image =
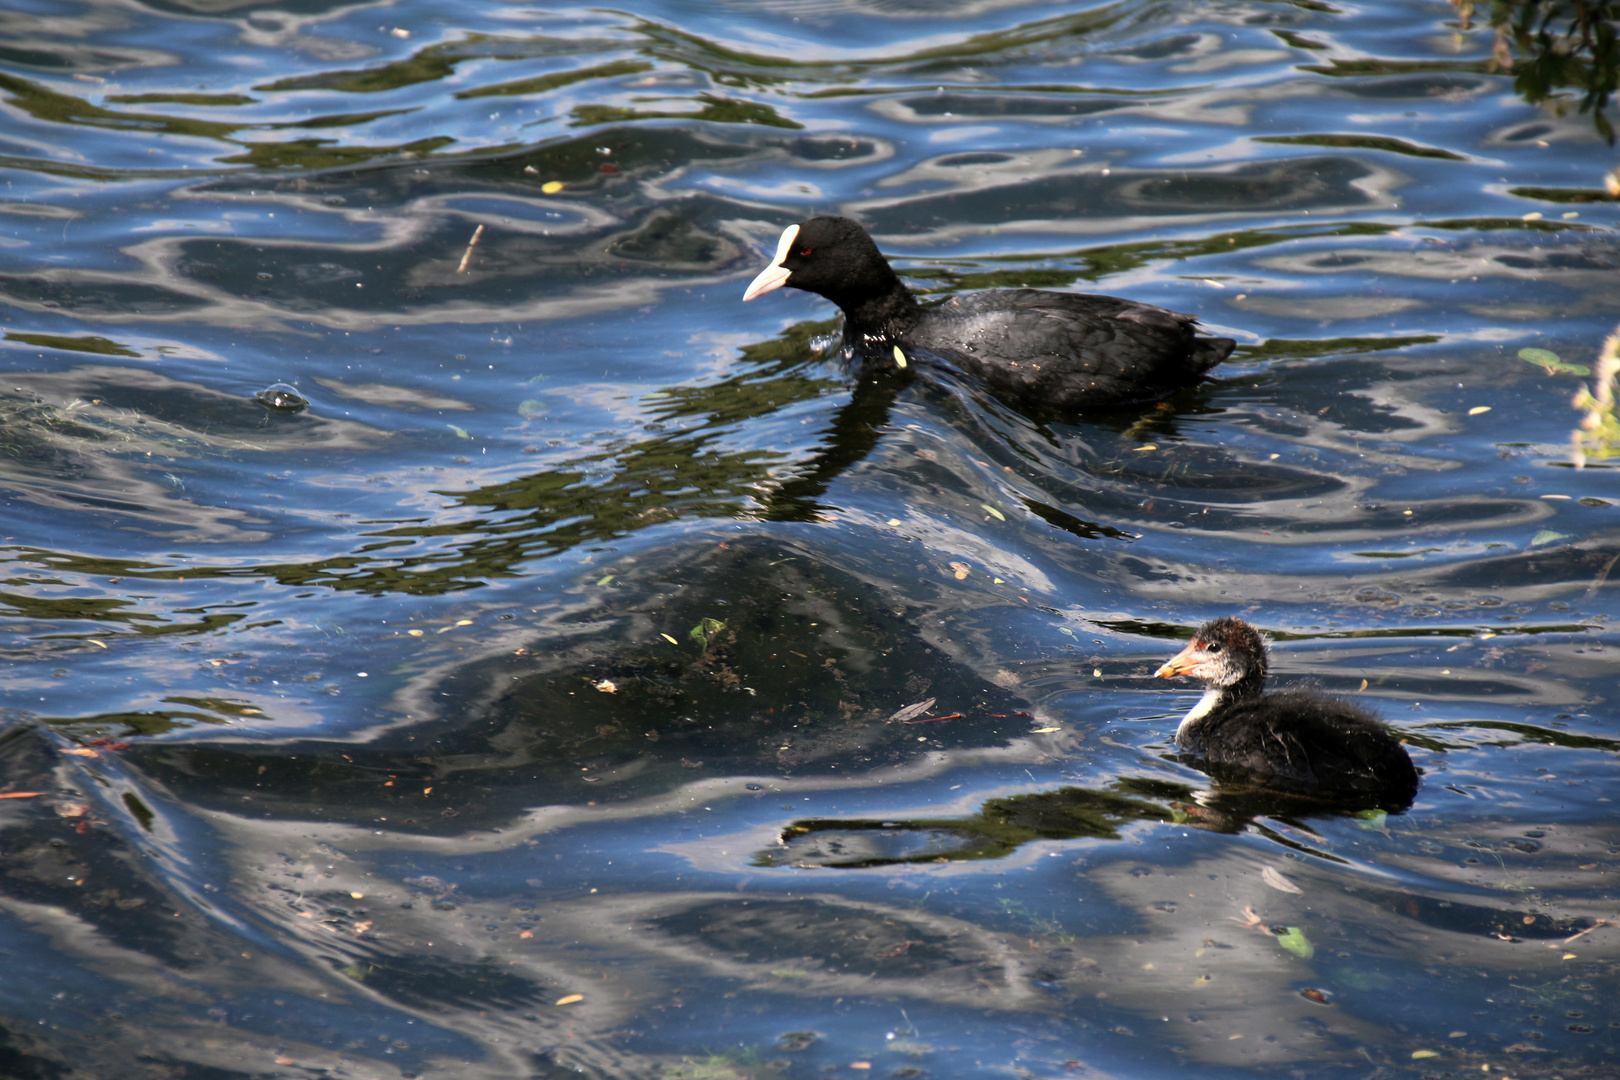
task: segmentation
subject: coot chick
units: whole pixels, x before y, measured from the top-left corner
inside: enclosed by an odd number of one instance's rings
[[[1257,630],[1242,620],[1225,616],[1200,625],[1191,643],[1155,672],[1160,678],[1187,674],[1206,682],[1206,692],[1180,723],[1174,738],[1179,749],[1214,766],[1213,773],[1234,772],[1270,786],[1332,797],[1369,796],[1387,808],[1406,808],[1418,789],[1418,776],[1405,749],[1377,716],[1355,704],[1310,690],[1295,689],[1263,694],[1267,671],[1266,647]]]
[[[772,262],[747,286],[745,302],[784,285],[816,293],[835,303],[845,313],[844,347],[868,364],[906,367],[913,359],[943,362],[1004,401],[1044,412],[1073,412],[1087,408],[1153,400],[1195,382],[1232,352],[1233,339],[1196,336],[1194,317],[1115,297],[1028,289],[982,291],[927,305],[919,304],[859,223],[843,217],[817,217],[785,229]]]

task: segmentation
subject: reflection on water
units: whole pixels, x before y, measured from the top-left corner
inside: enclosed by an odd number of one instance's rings
[[[1613,125],[1604,110],[1620,82],[1620,52],[1612,24],[1620,14],[1608,0],[1574,0],[1552,5],[1538,5],[1516,0],[1491,0],[1487,22],[1497,35],[1491,65],[1515,72],[1514,89],[1532,104],[1563,97],[1556,92],[1570,86],[1584,91],[1578,112],[1590,115],[1596,128],[1612,146],[1616,139]],[[1470,0],[1453,0],[1461,15],[1462,29],[1467,30],[1476,8]],[[1525,55],[1514,57],[1509,41]]]
[[[644,3],[633,12],[201,0],[92,8],[52,2],[0,14],[0,364],[0,650],[8,661],[0,736],[0,1072],[22,1076],[670,1077],[1307,1075],[1600,1077],[1616,1053],[1612,712],[1616,471],[1566,467],[1577,374],[1618,319],[1612,159],[1560,84],[1579,88],[1603,131],[1604,54],[1527,37],[1514,73],[1448,5],[1030,5],[1017,0]],[[739,294],[784,225],[826,211],[858,216],[923,293],[1026,286],[1116,293],[1184,312],[1241,344],[1218,378],[1152,406],[1081,417],[1020,415],[948,376],[858,377],[845,366],[829,306],[804,294],[759,311]],[[1424,776],[1404,813],[1219,784],[1175,753],[1170,733],[1196,692],[1152,679],[1168,641],[1223,613],[1267,628],[1278,679],[1363,698],[1392,722]]]

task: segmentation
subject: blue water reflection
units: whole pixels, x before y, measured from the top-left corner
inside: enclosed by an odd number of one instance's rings
[[[15,4],[0,17],[0,501],[0,654],[0,1063],[17,1076],[901,1077],[998,1076],[1603,1075],[1615,1054],[1611,696],[1618,484],[1608,461],[1571,467],[1572,397],[1620,313],[1612,152],[1575,97],[1527,104],[1450,5],[912,3],[907,0],[656,1],[618,10],[177,0],[133,5]],[[785,224],[828,211],[859,217],[919,293],[1022,286],[1108,292],[1190,313],[1241,347],[1209,380],[1154,406],[1081,417],[1024,416],[946,375],[859,380],[839,353],[832,306],[792,290],[739,302]],[[1276,678],[1357,697],[1389,719],[1424,774],[1416,804],[1401,815],[1216,787],[1169,740],[1195,692],[1151,678],[1187,627],[1237,613],[1272,635]],[[283,382],[310,405],[267,410],[254,395]]]

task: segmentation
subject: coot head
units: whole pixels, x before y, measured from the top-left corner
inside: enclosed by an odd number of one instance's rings
[[[1157,677],[1192,676],[1212,687],[1227,688],[1248,682],[1256,692],[1263,686],[1267,671],[1265,644],[1259,633],[1245,621],[1231,617],[1224,617],[1206,622],[1197,629],[1191,642],[1156,671]]]
[[[742,298],[746,301],[785,286],[819,294],[848,312],[855,312],[872,301],[906,291],[870,236],[858,223],[848,218],[825,216],[788,226],[781,234],[773,261],[753,279]]]

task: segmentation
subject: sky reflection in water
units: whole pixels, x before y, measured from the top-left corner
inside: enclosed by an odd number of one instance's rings
[[[636,11],[199,2],[42,6],[0,14],[0,287],[3,721],[0,798],[0,1062],[15,1076],[785,1077],[1283,1075],[1604,1075],[1616,1055],[1612,686],[1615,470],[1568,466],[1576,377],[1519,358],[1528,346],[1586,365],[1619,316],[1611,151],[1577,101],[1527,106],[1446,4],[1340,11],[1321,4],[1149,5],[653,3]],[[1022,416],[945,379],[851,383],[826,303],[802,293],[738,302],[784,224],[831,210],[861,217],[919,291],[1021,286],[1109,291],[1191,313],[1241,346],[1215,379],[1154,407],[1080,419]],[[1407,740],[1425,784],[1405,815],[1212,787],[1168,739],[1193,690],[1150,677],[1190,626],[1239,613],[1272,634],[1278,681],[1313,680],[1376,705]],[[268,410],[253,395],[278,381],[295,385],[308,409]]]

